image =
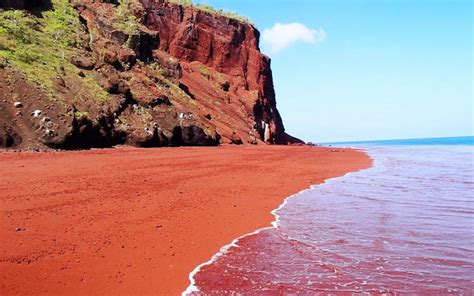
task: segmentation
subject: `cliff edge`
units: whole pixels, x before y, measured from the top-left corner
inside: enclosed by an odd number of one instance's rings
[[[302,142],[285,133],[282,120],[277,109],[269,58],[259,51],[259,31],[246,21],[214,11],[208,7],[177,4],[162,0],[111,0],[107,1],[79,0],[39,0],[35,1],[10,0],[0,3],[0,49],[0,147],[76,149],[95,147],[105,147],[122,144],[145,147],[195,145],[244,144],[289,144]]]

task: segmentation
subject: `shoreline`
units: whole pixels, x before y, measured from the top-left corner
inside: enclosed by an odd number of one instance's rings
[[[250,233],[256,229],[268,228],[277,218],[271,211],[283,205],[285,200],[311,185],[319,184],[328,179],[369,167],[372,161],[364,152],[350,149],[269,146],[259,147],[238,147],[229,146],[217,148],[112,149],[75,152],[0,154],[0,162],[5,169],[0,176],[7,181],[0,197],[4,220],[2,224],[1,287],[2,294],[25,293],[32,294],[61,293],[94,294],[148,294],[152,293],[177,295],[184,291],[189,284],[190,273],[214,255],[225,244]],[[48,174],[61,179],[62,183],[47,181],[48,185],[34,186],[39,192],[30,195],[31,186],[25,186],[24,181],[38,185],[37,181],[50,180]],[[36,169],[50,166],[47,174],[39,175]],[[29,175],[23,173],[29,164],[35,167]],[[96,171],[113,168],[105,177]],[[67,168],[66,172],[58,172],[53,169]],[[44,242],[39,245],[34,243],[35,238]],[[44,198],[45,193],[58,198]],[[23,226],[26,231],[12,231]],[[102,186],[94,186],[93,181],[99,182]],[[139,198],[127,196],[132,192]],[[32,202],[32,196],[40,201]],[[28,225],[19,225],[26,220]],[[8,191],[8,187],[18,188]]]
[[[254,231],[243,235],[236,238],[230,243],[221,247],[219,251],[212,256],[208,261],[202,263],[195,268],[189,275],[189,279],[190,283],[186,290],[181,293],[182,296],[186,296],[196,292],[200,291],[198,286],[196,284],[194,277],[197,273],[201,271],[202,267],[207,266],[212,264],[221,256],[228,252],[230,248],[234,247],[238,247],[238,242],[242,239],[254,235],[256,235],[265,230],[273,228],[277,228],[280,221],[280,216],[276,213],[280,210],[284,208],[287,203],[289,199],[294,198],[304,192],[309,191],[318,186],[326,185],[331,181],[335,179],[343,178],[348,175],[362,171],[373,167],[372,165],[371,167],[365,168],[359,170],[348,172],[344,175],[326,179],[319,184],[315,184],[311,185],[307,188],[285,198],[281,204],[271,212],[275,219],[271,222],[271,226],[266,227],[258,229]],[[374,160],[370,158],[373,165]],[[351,149],[357,150],[357,148],[348,148]]]

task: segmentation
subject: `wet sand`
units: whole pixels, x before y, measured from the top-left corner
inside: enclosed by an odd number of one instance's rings
[[[224,245],[241,235],[269,225],[274,218],[270,211],[278,207],[285,197],[330,178],[371,166],[371,161],[364,153],[352,150],[300,147],[242,147],[229,146],[216,148],[178,148],[142,149],[124,148],[75,152],[21,153],[0,153],[0,194],[1,212],[0,235],[0,295],[24,294],[111,295],[178,295],[188,286],[188,274],[199,264],[206,261]]]

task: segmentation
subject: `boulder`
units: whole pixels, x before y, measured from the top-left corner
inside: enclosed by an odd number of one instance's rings
[[[92,70],[95,66],[95,61],[92,57],[82,56],[73,56],[72,58],[71,56],[70,62],[76,66],[81,69],[88,70]]]

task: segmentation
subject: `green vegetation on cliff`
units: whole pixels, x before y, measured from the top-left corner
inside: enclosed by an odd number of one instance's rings
[[[138,33],[139,21],[136,16],[134,16],[131,12],[130,6],[131,4],[130,0],[119,0],[118,3],[117,9],[115,10],[115,14],[112,23],[115,28],[121,31],[130,35],[136,34]]]
[[[81,44],[87,43],[87,36],[76,11],[67,0],[52,0],[53,9],[41,12],[41,16],[36,16],[22,10],[10,10],[0,11],[0,59],[2,64],[8,64],[26,75],[27,79],[41,86],[49,95],[53,99],[60,99],[56,93],[54,83],[66,73],[74,73],[78,70],[69,62],[69,58],[73,55]],[[93,79],[85,79],[87,86],[100,98],[104,99],[107,95]]]

